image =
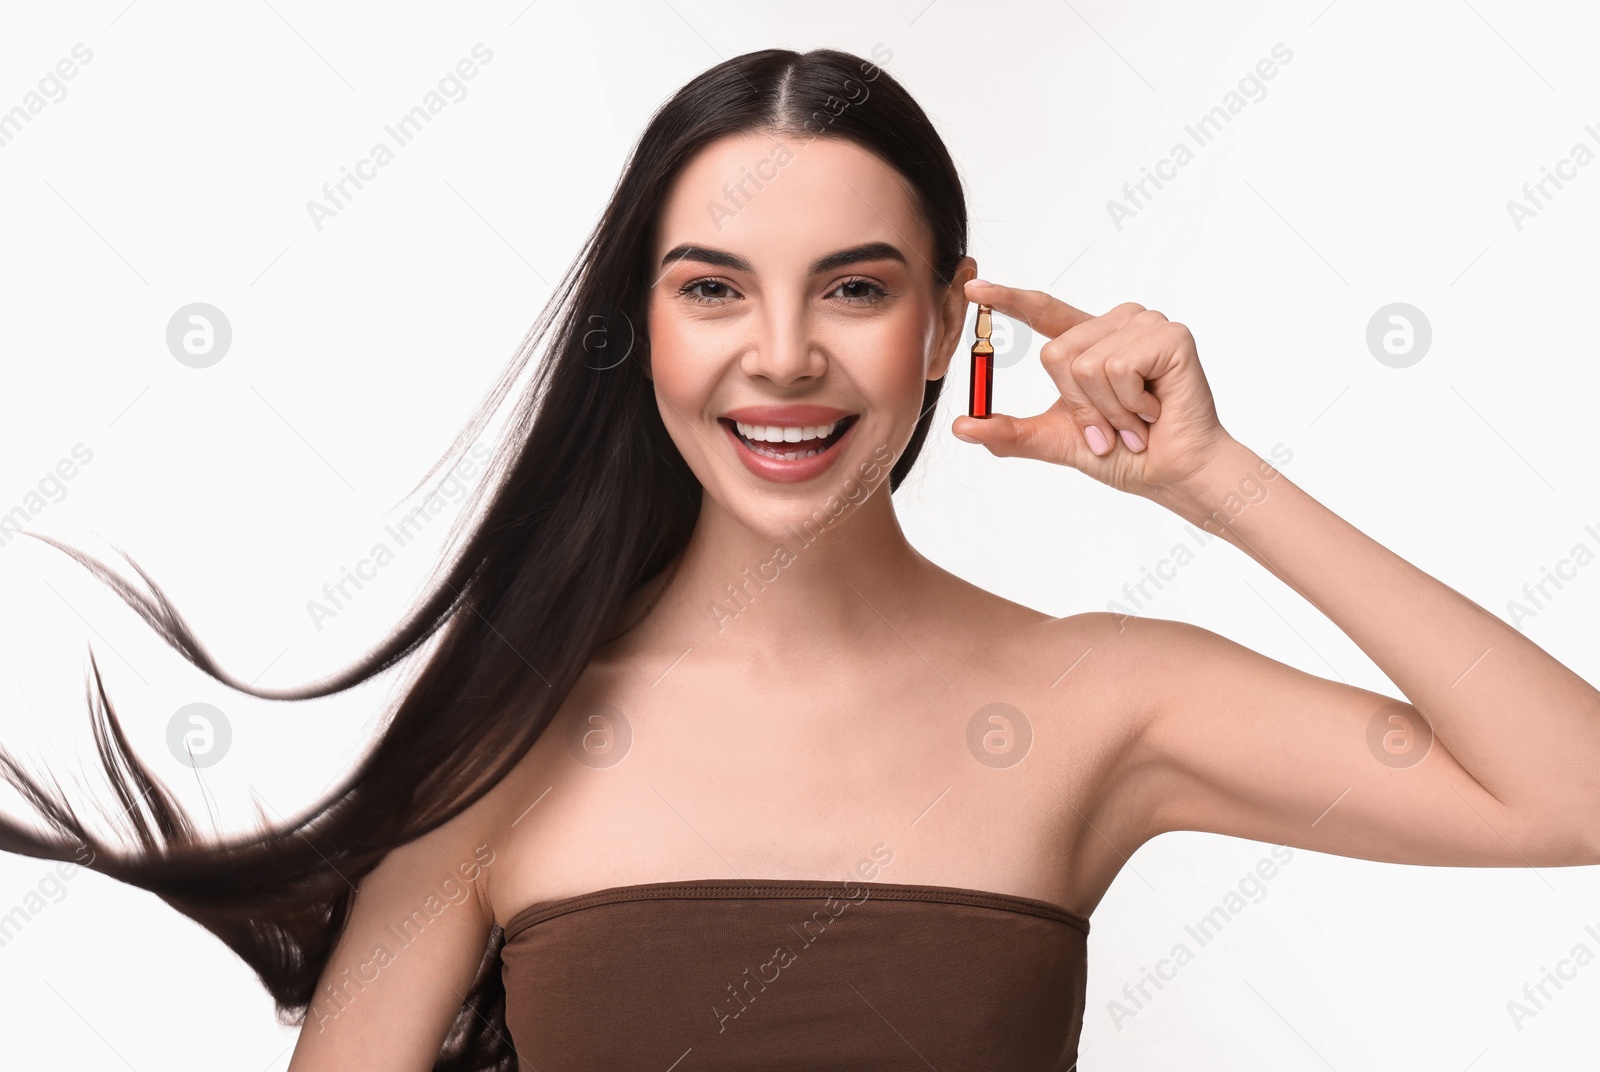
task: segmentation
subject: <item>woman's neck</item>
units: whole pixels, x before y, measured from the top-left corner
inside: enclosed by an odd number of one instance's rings
[[[735,658],[743,653],[765,657],[792,647],[851,643],[884,630],[884,622],[902,621],[927,601],[946,574],[914,549],[900,528],[885,488],[858,505],[849,505],[834,517],[824,510],[754,528],[707,500],[681,555],[630,594],[607,636],[617,635],[618,647],[661,644],[681,651],[697,644]]]

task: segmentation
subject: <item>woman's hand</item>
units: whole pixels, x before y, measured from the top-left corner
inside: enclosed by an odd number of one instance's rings
[[[1185,326],[1133,302],[1125,303],[1096,318],[1043,292],[972,280],[966,284],[966,297],[1025,323],[1048,338],[1039,356],[1061,395],[1045,412],[1024,419],[997,413],[988,418],[957,417],[952,429],[958,437],[984,445],[996,456],[1016,456],[1069,465],[1119,490],[1154,498],[1164,492],[1175,492],[1192,480],[1231,439],[1218,421],[1211,391],[1201,368],[1193,337]]]

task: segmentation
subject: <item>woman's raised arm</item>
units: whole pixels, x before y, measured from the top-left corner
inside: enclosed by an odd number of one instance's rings
[[[1096,652],[1140,697],[1142,747],[1127,756],[1132,791],[1156,828],[1204,830],[1393,862],[1512,866],[1600,864],[1600,692],[1505,622],[1370,538],[1327,508],[1222,429],[1188,328],[1131,302],[1096,318],[1041,292],[973,282],[966,293],[1049,334],[1040,358],[1062,395],[1048,411],[1033,417],[957,418],[955,429],[1003,456],[1018,455],[1073,466],[1111,486],[1148,498],[1237,546],[1322,611],[1363,650],[1407,698],[1402,700],[1308,675],[1195,626],[1105,615]]]

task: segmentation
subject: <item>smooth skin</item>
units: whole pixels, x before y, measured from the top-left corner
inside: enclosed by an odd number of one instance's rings
[[[1600,694],[1510,626],[1348,525],[1222,429],[1188,329],[1132,302],[1095,317],[1045,293],[980,282],[969,257],[946,287],[931,272],[932,240],[904,181],[873,154],[837,138],[752,133],[711,143],[689,163],[660,210],[648,321],[652,376],[664,423],[705,490],[702,514],[682,556],[621,609],[613,632],[650,613],[599,651],[549,727],[510,775],[452,822],[395,851],[367,875],[289,1066],[290,1072],[430,1069],[492,929],[531,904],[619,885],[727,877],[843,880],[880,844],[894,854],[876,881],[951,886],[1037,897],[1088,915],[1131,854],[1163,831],[1205,831],[1360,858],[1418,864],[1538,867],[1600,863]],[[995,454],[1064,464],[1221,534],[1325,612],[1397,684],[1403,699],[1320,679],[1188,623],[1094,612],[1058,618],[979,589],[921,556],[900,531],[880,460],[898,458],[920,416],[923,383],[946,374],[976,300],[1049,336],[1040,356],[1062,399],[1035,417],[956,418],[951,429]],[[764,481],[742,467],[716,418],[728,409],[765,402],[813,402],[861,414],[855,434],[827,474],[799,485]],[[1018,763],[982,763],[967,741],[974,712],[999,701],[1019,709],[1033,738]],[[494,857],[414,942],[372,966],[395,926],[471,862],[482,844]],[[1369,750],[1369,725],[1379,712],[1396,733],[1416,735],[1424,718],[1436,737],[1422,762],[1397,768]],[[632,740],[619,763],[580,762],[573,741],[614,730],[620,711]],[[783,148],[788,159],[728,218],[725,187]],[[896,252],[814,271],[819,258],[879,241]],[[1269,490],[1240,509],[1239,487],[1252,478]],[[683,245],[713,252],[669,259]],[[808,519],[821,536],[796,538]]]

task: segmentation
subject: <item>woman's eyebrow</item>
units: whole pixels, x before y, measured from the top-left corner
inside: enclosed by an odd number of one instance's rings
[[[897,247],[882,241],[874,241],[843,250],[821,257],[810,266],[810,273],[814,275],[830,271],[859,262],[879,260],[894,260],[905,266],[908,262],[906,258]]]
[[[893,260],[903,265],[909,263],[903,253],[895,246],[887,242],[875,241],[848,248],[824,256],[811,263],[810,274],[819,274],[859,262],[877,260]],[[661,261],[662,267],[679,260],[691,260],[737,271],[751,271],[751,265],[745,258],[723,250],[686,244],[681,244],[666,252]]]

